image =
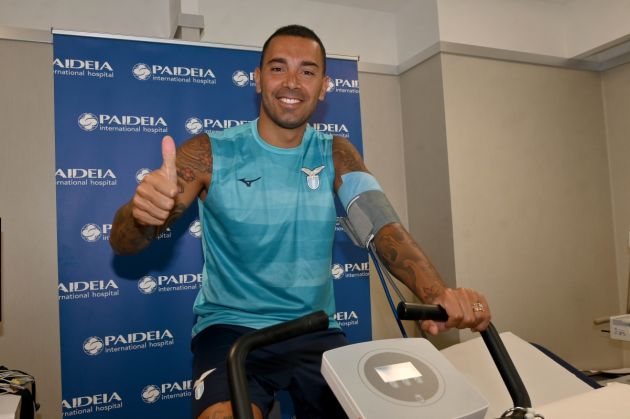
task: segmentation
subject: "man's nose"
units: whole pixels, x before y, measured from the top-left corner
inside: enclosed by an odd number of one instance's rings
[[[297,75],[297,72],[293,71],[287,71],[284,82],[284,85],[289,88],[293,89],[297,87],[298,87],[299,83]]]

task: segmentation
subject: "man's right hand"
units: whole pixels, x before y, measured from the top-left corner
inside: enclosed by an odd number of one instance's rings
[[[176,160],[176,149],[174,141],[171,136],[165,136],[162,141],[162,153],[163,161],[162,166],[146,175],[143,180],[137,188],[131,202],[131,210],[133,217],[140,225],[151,226],[163,226],[170,216],[170,212],[175,205],[175,199],[178,194]]]

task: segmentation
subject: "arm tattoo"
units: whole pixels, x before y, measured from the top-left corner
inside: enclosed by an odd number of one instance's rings
[[[333,144],[333,159],[335,166],[336,172],[341,172],[336,175],[340,176],[346,173],[354,171],[367,171],[367,169],[355,147],[346,139],[342,137],[335,137]]]
[[[178,178],[178,184],[181,194],[186,183],[190,183],[196,180],[199,174],[211,174],[212,168],[212,159],[211,144],[207,134],[201,134],[190,139],[178,152],[176,161]]]
[[[379,255],[389,271],[400,280],[425,303],[432,303],[442,292],[446,287],[431,263],[406,230],[399,223],[393,223],[382,228],[377,234],[374,242]]]
[[[129,204],[122,207],[116,212],[113,224],[119,228],[113,229],[110,238],[110,244],[117,245],[117,251],[121,253],[132,252],[142,249],[148,245],[155,235],[155,227],[151,226],[138,226],[131,215]]]

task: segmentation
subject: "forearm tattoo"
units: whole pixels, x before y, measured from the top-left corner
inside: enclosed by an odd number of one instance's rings
[[[129,203],[119,209],[115,215],[113,225],[119,227],[112,230],[112,234],[110,238],[110,242],[117,247],[120,252],[134,252],[146,247],[153,238],[155,234],[156,228],[152,226],[141,226],[137,225],[134,219],[131,215],[131,209]]]
[[[433,303],[446,287],[431,263],[410,235],[400,224],[394,223],[383,227],[376,236],[374,242],[377,252],[389,271],[400,280],[425,303]]]

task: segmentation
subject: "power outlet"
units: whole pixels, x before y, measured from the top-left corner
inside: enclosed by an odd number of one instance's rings
[[[615,316],[610,317],[610,338],[617,340],[630,341],[630,314]]]

